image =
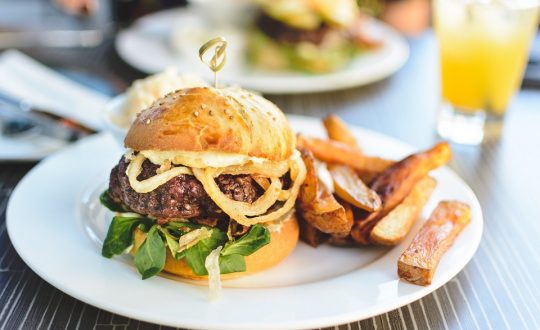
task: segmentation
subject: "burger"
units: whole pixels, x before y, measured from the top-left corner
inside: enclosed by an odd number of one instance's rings
[[[101,203],[115,212],[102,248],[102,255],[108,258],[124,253],[133,255],[135,265],[143,279],[164,272],[195,280],[209,279],[212,284],[222,278],[230,278],[261,271],[278,263],[290,254],[298,241],[299,231],[294,212],[294,203],[307,171],[295,147],[295,137],[284,115],[274,104],[260,96],[239,88],[226,88],[198,87],[175,91],[156,101],[136,117],[124,140],[127,150],[110,174],[109,188],[101,196]]]
[[[355,0],[257,0],[259,11],[252,30],[249,34],[248,43],[248,58],[253,66],[273,70],[296,70],[317,73],[333,72],[348,63],[352,58],[365,49],[376,47],[378,43],[365,36],[363,25],[364,19]]]

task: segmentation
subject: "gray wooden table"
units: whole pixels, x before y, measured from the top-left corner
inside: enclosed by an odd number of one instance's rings
[[[417,328],[485,329],[489,328],[540,329],[540,191],[540,91],[522,90],[514,100],[509,110],[503,137],[499,142],[477,147],[454,146],[454,157],[450,165],[472,188],[479,198],[485,217],[484,236],[478,252],[466,268],[447,284],[419,301],[382,315],[347,325],[336,325],[336,329]],[[419,147],[426,147],[438,140],[433,130],[438,100],[438,71],[433,34],[428,33],[410,42],[412,51],[409,61],[395,76],[370,86],[345,91],[312,95],[269,96],[286,112],[320,117],[330,112],[337,113],[348,122],[378,131]],[[5,227],[5,207],[12,189],[33,164],[0,164],[0,329],[66,328],[97,329],[157,329],[161,327],[109,313],[81,302],[59,291],[35,275],[20,259],[10,243]],[[92,50],[63,50],[31,51],[30,54],[49,64],[60,64],[105,74],[125,83],[143,75],[120,62],[109,42],[99,48]]]

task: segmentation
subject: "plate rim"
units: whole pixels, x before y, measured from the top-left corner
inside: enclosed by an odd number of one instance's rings
[[[444,279],[438,281],[431,286],[419,288],[413,292],[387,303],[368,308],[366,312],[353,311],[343,314],[311,319],[311,320],[289,321],[282,323],[263,324],[259,323],[225,324],[191,323],[187,322],[182,324],[165,322],[158,317],[154,318],[146,317],[142,318],[129,312],[129,308],[113,307],[109,306],[103,307],[99,300],[95,300],[81,294],[73,288],[67,288],[59,285],[60,279],[50,279],[43,270],[36,267],[26,259],[26,253],[22,253],[19,239],[13,239],[12,217],[13,209],[13,196],[17,196],[27,180],[31,178],[30,173],[37,173],[47,162],[42,162],[32,169],[21,181],[14,190],[8,203],[6,215],[6,222],[8,234],[15,249],[28,266],[37,274],[46,281],[67,294],[96,307],[121,315],[160,324],[193,328],[226,329],[284,329],[293,328],[304,329],[318,327],[329,326],[357,321],[378,315],[400,307],[417,300],[436,290],[447,282],[463,269],[475,254],[481,241],[483,229],[483,218],[481,206],[472,189],[455,172],[448,168],[446,170],[466,188],[470,198],[477,204],[479,215],[478,221],[480,226],[477,238],[470,250],[468,258],[460,260],[460,266],[455,268],[455,272],[444,272]],[[359,131],[370,133],[378,137],[383,137],[399,144],[415,148],[392,137],[360,127]],[[301,116],[290,116],[293,122],[297,120],[309,120],[314,121],[317,119]],[[91,139],[103,138],[104,134],[99,135],[82,140],[87,142]],[[62,157],[66,150],[49,158]],[[66,149],[78,148],[78,143]],[[309,286],[313,284],[302,284],[298,286]]]

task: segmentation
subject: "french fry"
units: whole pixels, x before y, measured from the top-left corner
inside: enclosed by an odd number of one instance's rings
[[[448,162],[451,156],[451,150],[447,142],[437,143],[432,149],[426,151],[413,154],[398,162],[388,168],[378,176],[374,180],[370,185],[371,189],[376,191],[380,197],[383,204],[382,208],[375,212],[371,213],[363,218],[356,220],[351,232],[351,236],[359,243],[365,245],[369,244],[369,237],[372,229],[380,220],[400,203],[411,191],[414,186],[432,170]]]
[[[317,229],[299,216],[297,216],[299,226],[300,230],[300,239],[302,240],[312,247],[316,247],[324,243],[329,239],[329,235],[322,232]]]
[[[455,201],[443,201],[438,205],[429,218],[423,225],[411,243],[398,260],[398,274],[400,278],[417,285],[427,285],[431,284],[433,277],[440,260],[445,252],[450,248],[458,235],[469,222],[471,217],[470,208],[467,204]]]
[[[349,203],[339,200],[338,202],[344,207],[345,213],[346,218],[350,220],[351,222],[351,224],[354,220],[354,216],[352,207]]]
[[[304,218],[304,220],[322,232],[330,234],[348,234],[353,224],[353,220],[347,217],[346,210],[323,185],[319,183],[315,169],[315,160],[312,154],[307,150],[301,150],[301,154],[307,170],[306,178],[301,187],[297,202],[300,215]]]
[[[326,238],[326,240],[329,244],[337,246],[350,246],[355,245],[355,241],[350,237],[349,233],[341,233],[339,234],[333,234]],[[354,216],[352,206],[348,203],[341,200],[337,200],[344,208],[347,219],[350,219],[351,223],[354,221]]]
[[[309,150],[305,149],[299,149],[303,161],[306,167],[306,177],[303,183],[299,192],[298,201],[302,204],[309,204],[315,201],[317,197],[319,188],[319,184],[315,168],[315,161],[313,155]]]
[[[328,137],[332,140],[338,141],[344,143],[361,151],[359,147],[356,139],[345,123],[337,116],[332,114],[326,117],[323,121],[323,125],[324,125],[327,132]]]
[[[334,184],[335,194],[347,202],[359,208],[372,212],[381,208],[381,201],[376,192],[367,187],[354,171],[349,166],[343,165],[329,165],[329,171],[332,177]]]
[[[381,172],[396,162],[394,161],[377,157],[373,157],[365,155],[361,151],[342,142],[309,137],[299,135],[297,139],[299,145],[311,151],[316,158],[324,162],[342,164],[350,166],[356,171],[371,172]]]
[[[313,205],[300,204],[300,213],[305,220],[319,230],[325,233],[342,235],[350,233],[353,223],[352,219],[348,218],[344,207],[337,202],[331,193],[321,186],[321,193]]]
[[[355,171],[361,180],[365,183],[369,185],[374,179],[382,173],[382,171],[362,171],[356,170],[358,171]]]
[[[428,176],[417,183],[409,195],[399,204],[376,224],[370,234],[370,240],[374,243],[382,245],[395,245],[402,241],[418,218],[424,206],[427,202],[436,185],[436,180]]]
[[[343,247],[357,246],[357,243],[352,239],[350,235],[345,236],[331,235],[330,236],[328,240],[328,244],[336,246]]]

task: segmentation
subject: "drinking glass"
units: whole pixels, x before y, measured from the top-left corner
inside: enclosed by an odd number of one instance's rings
[[[454,142],[466,144],[478,144],[485,140],[498,137],[500,135],[505,112],[512,97],[519,88],[527,61],[531,41],[537,30],[540,10],[539,0],[434,0],[434,23],[436,35],[438,40],[441,72],[442,102],[439,111],[437,130],[442,137]]]

